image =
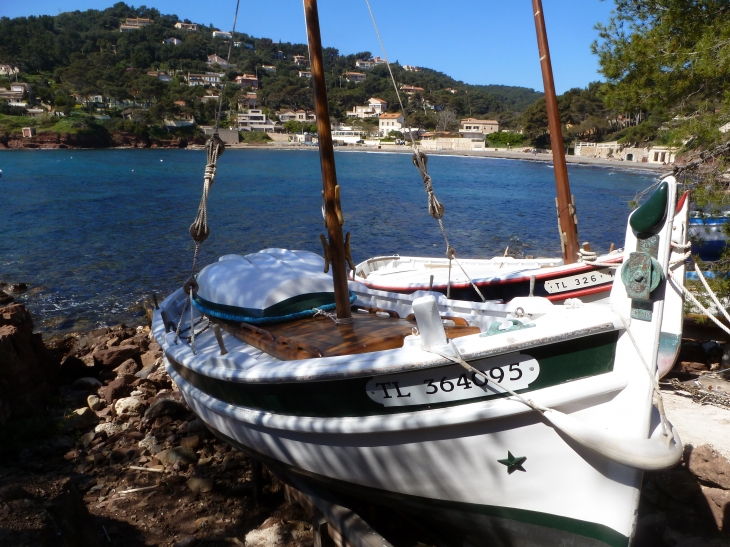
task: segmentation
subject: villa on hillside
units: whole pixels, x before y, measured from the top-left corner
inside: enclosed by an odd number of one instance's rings
[[[9,64],[0,64],[0,75],[6,75],[11,76],[9,75],[17,74],[20,72],[18,68]]]
[[[126,18],[126,22],[120,25],[120,32],[126,32],[139,29],[140,28],[151,24],[154,22],[148,18]]]
[[[373,97],[368,100],[368,105],[362,106],[355,106],[353,110],[346,112],[347,116],[352,117],[356,117],[362,119],[366,118],[377,117],[387,110],[388,104],[386,100]]]
[[[259,89],[259,82],[255,74],[244,74],[241,76],[237,76],[234,81],[239,84],[241,88],[245,88],[249,87],[255,90]]]
[[[252,92],[244,92],[239,95],[238,102],[238,110],[256,109],[258,106],[258,101],[256,92],[250,91]]]
[[[188,31],[198,31],[198,29],[199,25],[194,23],[184,23],[179,21],[174,25],[175,27],[176,28]]]
[[[186,80],[188,82],[188,86],[209,85],[219,85],[224,74],[220,73],[213,73],[207,72],[203,74],[188,73]]]
[[[355,64],[357,68],[364,69],[369,69],[376,65],[375,64],[374,61],[370,60],[366,60],[358,59]]]
[[[392,131],[398,131],[402,132],[404,125],[404,119],[402,113],[384,113],[379,116],[379,136],[383,137],[387,136]]]
[[[182,43],[182,40],[178,39],[174,37],[172,37],[162,41],[163,44],[167,44],[178,45]]]
[[[295,55],[293,58],[293,62],[298,66],[303,66],[308,64],[309,62],[307,58],[301,55]]]
[[[260,131],[268,133],[275,132],[281,132],[283,129],[283,125],[279,122],[275,122],[271,120],[259,109],[250,109],[244,112],[239,112],[237,117],[239,129],[241,131]]]
[[[261,69],[269,73],[276,73],[277,69],[275,66],[271,65],[263,65],[262,64]]]
[[[230,64],[225,59],[221,57],[216,54],[208,55],[208,59],[206,63],[209,67],[217,64],[223,69],[235,68],[237,66],[234,64]]]
[[[312,74],[311,71],[298,71],[298,73],[299,77],[312,78]]]
[[[173,77],[163,71],[149,71],[148,70],[147,75],[154,77],[164,82],[169,82],[173,81]]]
[[[361,83],[365,81],[366,77],[365,73],[355,72],[349,71],[344,74],[346,81],[351,82],[357,83]]]
[[[479,139],[483,140],[485,135],[499,131],[499,122],[495,120],[482,120],[471,118],[461,119],[459,133],[462,138]]]
[[[576,141],[573,146],[575,155],[578,156],[609,159],[616,159],[622,161],[645,163],[668,164],[674,163],[678,149],[674,147],[660,146],[636,147],[626,147],[616,141],[606,142],[600,143]]]
[[[402,91],[408,95],[411,95],[417,93],[422,93],[425,91],[424,88],[410,85],[402,85],[401,87],[401,91]]]
[[[312,111],[287,109],[277,113],[278,116],[281,122],[284,123],[288,121],[307,122],[316,123],[316,114]]]
[[[403,69],[410,72],[420,72],[420,70],[418,67],[410,65],[403,65]]]
[[[229,32],[222,31],[218,30],[214,30],[212,34],[213,39],[214,38],[219,37],[217,38],[222,38],[228,40],[232,39],[232,34]]]

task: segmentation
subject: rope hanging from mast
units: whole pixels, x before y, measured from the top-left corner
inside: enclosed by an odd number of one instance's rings
[[[192,350],[195,354],[195,326],[193,320],[193,296],[197,293],[198,285],[195,276],[197,262],[200,246],[209,236],[210,232],[207,222],[207,208],[209,192],[216,175],[218,158],[224,153],[225,145],[218,135],[219,126],[222,109],[223,92],[225,88],[224,83],[220,94],[213,133],[206,143],[207,162],[205,168],[203,190],[196,217],[189,229],[190,234],[195,246],[190,276],[183,286],[184,293],[189,296],[184,305],[176,330],[175,343],[178,342],[186,309],[190,304],[190,326],[191,334],[190,338]],[[235,31],[240,0],[237,1],[227,58],[229,64],[232,50],[233,35]]]
[[[413,130],[408,122],[408,118],[388,58],[369,0],[365,0],[377,35],[396,95],[398,99],[404,122],[408,128],[408,133],[414,154],[412,161],[422,177],[425,190],[427,195],[429,214],[438,221],[440,229],[446,245],[446,257],[449,261],[449,271],[446,296],[450,299],[451,279],[451,262],[455,261],[462,271],[483,302],[487,301],[474,282],[456,258],[456,249],[451,246],[447,236],[443,220],[445,209],[443,205],[437,198],[434,191],[432,178],[427,171],[428,158],[424,152],[418,149],[413,134]]]

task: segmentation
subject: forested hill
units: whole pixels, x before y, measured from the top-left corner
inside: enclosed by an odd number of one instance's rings
[[[197,99],[206,93],[201,87],[187,87],[183,76],[189,72],[206,72],[208,55],[215,53],[226,59],[230,41],[213,35],[214,27],[200,24],[198,31],[187,31],[173,27],[177,21],[190,22],[183,16],[164,14],[153,8],[134,8],[120,2],[108,9],[67,12],[59,15],[9,19],[0,18],[0,62],[21,67],[21,77],[31,81],[39,99],[60,109],[71,108],[74,103],[72,95],[100,95],[118,100],[141,99],[155,105],[154,118],[161,118],[182,108],[174,102],[184,100],[187,108],[204,121],[206,112]],[[406,71],[397,61],[393,67],[398,84],[424,87],[424,92],[410,97],[409,109],[415,118],[413,122],[427,127],[435,125],[435,110],[452,109],[459,116],[514,118],[514,113],[523,111],[543,94],[530,89],[497,85],[479,86],[465,84],[435,70]],[[307,55],[306,44],[281,43],[236,32],[233,39],[242,45],[233,49],[231,62],[237,66],[225,74],[228,81],[243,73],[257,73],[261,81],[259,100],[269,110],[312,107],[311,82],[299,76],[299,69],[292,61],[294,55]],[[349,70],[355,70],[356,60],[371,58],[370,52],[343,54],[333,48],[325,48],[324,53],[327,82],[333,116],[344,119],[346,110],[374,96],[387,100],[392,110],[398,103],[385,65],[380,65],[366,71],[368,79],[362,84],[347,82],[341,76]],[[133,17],[152,18],[153,24],[127,32],[120,32],[120,24]],[[175,76],[172,82],[164,83],[146,73],[151,70],[163,70]],[[233,105],[238,89],[232,85],[224,92],[225,101]],[[170,37],[183,41],[177,45],[162,43]],[[263,65],[276,66],[276,73],[262,70]]]

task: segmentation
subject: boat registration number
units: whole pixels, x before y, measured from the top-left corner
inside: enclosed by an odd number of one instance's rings
[[[585,273],[546,281],[544,285],[546,291],[551,294],[593,286],[614,281],[614,270],[610,268],[603,268],[605,269],[595,270]]]
[[[473,367],[485,374],[483,376],[473,373],[457,364],[423,370],[414,372],[380,376],[371,379],[366,386],[367,394],[370,399],[387,407],[423,405],[499,395],[506,392],[504,386],[513,391],[527,388],[539,375],[540,371],[538,361],[529,355],[520,353],[512,353],[491,358],[475,360],[470,362]]]

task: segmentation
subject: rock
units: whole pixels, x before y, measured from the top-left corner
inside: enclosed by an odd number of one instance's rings
[[[10,304],[14,302],[14,298],[5,292],[1,290],[0,291],[0,306],[5,306]]]
[[[700,481],[726,490],[730,490],[730,462],[720,454],[713,450],[710,445],[701,445],[701,446],[688,450],[689,454],[685,456],[688,468],[692,474],[696,476]]]
[[[103,397],[107,404],[110,405],[116,400],[127,396],[131,393],[133,388],[125,382],[124,378],[119,378],[114,380],[107,385],[99,389],[98,393],[100,397]]]
[[[71,384],[71,388],[75,390],[80,390],[95,391],[103,385],[98,379],[91,377],[83,377],[76,380]]]
[[[193,477],[194,478],[189,479],[186,484],[191,491],[197,493],[204,493],[211,492],[214,487],[213,481],[209,479]]]
[[[112,369],[120,365],[128,359],[133,359],[141,354],[138,347],[133,345],[126,345],[124,346],[117,346],[106,349],[98,349],[94,351],[93,355],[95,363],[101,366]]]
[[[22,293],[28,290],[28,285],[25,283],[20,282],[22,283],[17,283],[8,285],[7,290],[8,292],[16,294]]]
[[[147,332],[143,332],[137,334],[131,338],[122,341],[120,345],[134,345],[138,347],[144,356],[144,352],[147,352],[149,348],[149,338]]]
[[[159,352],[151,351],[147,351],[141,355],[140,359],[142,367],[146,367],[154,365],[160,357]]]
[[[722,531],[730,529],[730,491],[722,489],[702,486],[702,492],[706,499],[715,521],[718,530]]]
[[[152,420],[158,418],[166,416],[174,417],[183,415],[188,413],[188,409],[180,403],[172,399],[161,399],[152,404],[145,413],[144,418]]]
[[[96,435],[96,431],[90,431],[82,436],[81,438],[82,444],[85,448],[89,446],[89,445],[94,439]]]
[[[97,425],[94,430],[97,433],[105,433],[109,437],[113,436],[113,435],[122,431],[121,426],[115,423],[111,422],[108,422]]]
[[[224,472],[228,472],[233,470],[237,468],[238,466],[238,462],[234,459],[229,457],[225,457],[222,463],[222,469]]]
[[[90,409],[94,411],[97,411],[102,409],[104,405],[104,401],[100,400],[98,396],[94,395],[89,395],[87,398],[87,402]]]
[[[157,365],[154,364],[149,366],[145,367],[135,374],[136,377],[139,378],[143,379],[147,379],[151,373],[152,373],[157,369]]]
[[[184,538],[175,543],[173,547],[193,547],[195,546],[197,542],[197,538],[194,536],[188,536]]]
[[[178,447],[167,450],[163,450],[156,455],[162,463],[166,465],[171,465],[176,463],[185,464],[195,464],[198,460],[198,456],[192,448],[184,447]]]
[[[13,501],[21,499],[27,499],[32,497],[32,495],[20,486],[15,484],[11,484],[0,488],[0,501],[6,502]]]
[[[200,444],[200,438],[197,436],[189,436],[181,439],[180,444],[182,447],[192,448],[190,449],[196,450]]]
[[[139,400],[133,397],[126,397],[118,400],[114,406],[117,415],[141,415],[144,408],[144,404]]]
[[[128,359],[120,365],[113,370],[116,372],[118,377],[126,375],[133,375],[140,370],[139,365],[132,359]]]
[[[284,527],[280,524],[275,524],[264,527],[270,519],[267,519],[261,527],[248,533],[245,537],[245,543],[246,547],[274,547],[272,546],[283,544],[284,542],[282,535],[284,531]]]
[[[69,429],[84,429],[88,427],[98,425],[99,419],[93,410],[87,407],[75,410],[75,415],[67,422],[66,427]]]
[[[20,418],[31,418],[41,416],[45,411],[45,405],[40,403],[48,398],[58,375],[60,359],[45,347],[41,335],[33,333],[33,324],[30,314],[23,304],[11,304],[0,309],[0,398],[2,410],[0,416],[12,416]]]

